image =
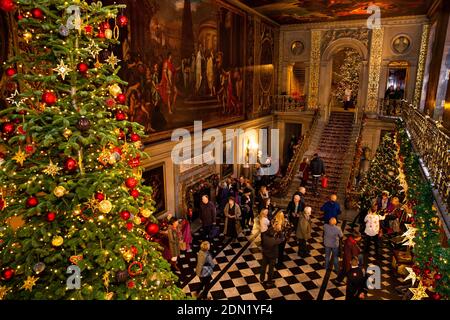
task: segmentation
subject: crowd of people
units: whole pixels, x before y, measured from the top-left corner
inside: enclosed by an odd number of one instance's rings
[[[266,289],[275,287],[274,274],[275,268],[280,268],[286,259],[285,250],[286,242],[294,240],[298,248],[298,255],[304,259],[310,255],[308,242],[311,238],[313,213],[324,222],[323,243],[325,250],[325,261],[323,267],[336,275],[332,282],[337,285],[344,285],[343,280],[347,279],[346,299],[364,299],[367,292],[366,281],[368,276],[363,266],[363,254],[370,254],[370,246],[374,244],[376,258],[380,256],[380,240],[385,233],[391,236],[398,235],[404,228],[408,215],[396,197],[390,198],[388,192],[384,190],[378,199],[373,199],[371,209],[360,217],[360,233],[354,229],[351,234],[344,236],[339,220],[342,213],[337,195],[333,192],[320,208],[321,213],[314,213],[306,198],[307,186],[312,182],[311,189],[314,194],[318,194],[317,181],[325,172],[325,166],[322,159],[315,155],[311,162],[300,166],[300,172],[305,172],[301,177],[301,183],[297,191],[293,194],[289,203],[284,210],[271,201],[270,190],[263,184],[255,191],[251,182],[242,176],[238,179],[229,178],[224,181],[221,190],[222,194],[217,199],[217,204],[210,200],[208,195],[203,195],[200,213],[200,219],[202,227],[200,249],[198,253],[196,272],[202,283],[197,294],[197,298],[207,298],[210,287],[212,273],[215,265],[209,250],[215,238],[222,232],[225,238],[232,242],[237,240],[242,232],[251,232],[255,237],[260,235],[260,246],[262,254],[260,277],[260,281]],[[180,249],[176,241],[186,242],[186,234],[179,231],[178,220],[172,218],[169,222],[168,238],[172,265],[176,266],[177,257]],[[224,219],[224,229],[220,231],[217,223],[218,219]],[[313,181],[307,181],[310,173]],[[365,246],[361,249],[362,238]],[[185,221],[182,230],[186,231]]]

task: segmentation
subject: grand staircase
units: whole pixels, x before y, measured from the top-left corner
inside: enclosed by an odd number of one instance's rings
[[[315,137],[312,141],[305,156],[311,159],[313,154],[317,152],[324,161],[326,174],[329,180],[327,189],[322,188],[319,182],[319,196],[316,196],[310,192],[311,188],[311,181],[307,184],[306,204],[312,207],[314,215],[319,215],[321,206],[332,192],[336,192],[338,196],[338,201],[343,209],[345,192],[345,186],[352,163],[353,156],[352,149],[354,145],[356,130],[354,130],[354,113],[350,112],[331,112],[329,120],[327,124],[319,125],[316,130]],[[297,173],[289,188],[288,196],[281,199],[274,199],[280,208],[286,208],[289,201],[293,193],[296,192],[301,183]]]

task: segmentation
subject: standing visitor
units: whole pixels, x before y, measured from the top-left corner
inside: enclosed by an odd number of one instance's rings
[[[279,211],[275,216],[272,222],[272,225],[277,237],[283,239],[283,241],[279,243],[278,254],[278,259],[277,266],[281,268],[284,258],[284,252],[286,244],[288,240],[291,229],[289,222],[289,221],[285,216],[285,214],[281,211]]]
[[[338,275],[339,269],[339,248],[340,240],[343,236],[342,230],[336,225],[337,222],[335,218],[331,218],[328,223],[324,225],[324,235],[325,257],[325,269],[328,270],[331,258],[331,252],[333,255],[334,272]]]
[[[330,199],[330,200],[324,203],[324,204],[320,209],[324,214],[324,223],[328,223],[328,222],[331,218],[335,218],[337,222],[338,215],[342,214],[341,213],[340,205],[337,201],[337,195],[335,194],[331,194]]]
[[[171,256],[171,261],[170,263],[174,270],[180,273],[180,269],[177,265],[177,261],[178,257],[180,254],[180,246],[179,248],[180,243],[179,230],[178,228],[179,224],[178,220],[174,217],[172,217],[169,222],[168,231],[168,235],[169,245]]]
[[[307,242],[311,237],[311,219],[312,207],[305,207],[305,209],[300,213],[299,218],[298,225],[296,231],[296,237],[298,241],[299,248],[298,249],[298,256],[305,257],[309,255],[309,252],[307,246]]]
[[[337,286],[341,285],[344,278],[351,269],[351,261],[353,257],[358,257],[361,265],[362,265],[362,259],[361,250],[357,243],[361,241],[361,235],[358,231],[354,231],[351,235],[349,235],[344,243],[344,253],[343,257],[342,268],[339,273],[336,279],[331,281]]]
[[[235,204],[235,199],[232,195],[229,199],[227,204],[224,209],[225,221],[224,231],[225,235],[231,238],[235,241],[240,233],[242,229],[241,228],[241,224],[240,220],[241,216],[241,211],[239,205]]]
[[[315,153],[310,163],[310,170],[312,177],[312,189],[316,196],[320,195],[319,194],[318,189],[318,182],[320,177],[324,175],[325,175],[325,166],[323,161],[319,156],[317,153]]]
[[[216,208],[214,204],[210,201],[209,202],[209,198],[207,195],[203,195],[202,198],[202,202],[200,206],[200,219],[202,224],[203,230],[203,239],[209,239],[210,237],[212,227],[216,220]]]
[[[269,228],[262,236],[262,257],[260,277],[260,282],[264,285],[269,288],[274,287],[273,278],[274,266],[277,258],[279,254],[279,244],[286,240],[279,234],[277,234],[273,228]],[[268,281],[265,283],[265,279],[267,267],[269,268],[268,273]]]
[[[351,88],[347,87],[344,92],[344,110],[348,110],[348,108],[352,107],[352,92]]]
[[[304,210],[305,204],[301,201],[302,199],[300,195],[298,194],[294,194],[291,201],[289,203],[287,209],[287,213],[290,221],[293,225],[295,231],[297,228],[300,213]]]
[[[256,196],[255,203],[257,206],[259,211],[264,208],[264,200],[268,198],[269,198],[269,193],[266,186],[264,185],[262,185],[257,195]]]
[[[309,159],[305,157],[299,167],[299,174],[300,182],[301,180],[300,186],[304,187],[306,186],[309,179],[309,174],[310,168],[308,160]]]
[[[196,274],[200,280],[200,286],[197,291],[197,298],[202,299],[207,298],[208,293],[210,288],[209,288],[212,277],[213,270],[215,266],[211,254],[209,253],[210,247],[210,243],[207,241],[203,241],[200,246],[200,250],[197,254],[197,259]]]
[[[271,202],[271,199],[269,198],[265,198],[263,202],[263,206],[262,206],[260,211],[264,209],[267,209],[268,211],[268,219],[271,220],[274,218],[275,209]]]
[[[242,222],[242,228],[248,230],[250,229],[250,226],[253,221],[254,216],[253,211],[253,204],[251,198],[251,190],[247,188],[245,188],[242,195],[241,200]]]
[[[347,274],[346,300],[360,300],[364,299],[367,291],[367,287],[366,283],[367,279],[362,269],[359,265],[359,260],[357,256],[351,258],[351,270]]]
[[[367,253],[369,252],[371,243],[374,242],[376,255],[380,255],[379,248],[379,243],[381,235],[380,232],[381,232],[380,225],[380,221],[385,219],[386,215],[382,216],[378,214],[377,209],[377,204],[373,204],[367,215],[364,220],[366,224],[364,232],[366,236],[365,243],[365,252]]]

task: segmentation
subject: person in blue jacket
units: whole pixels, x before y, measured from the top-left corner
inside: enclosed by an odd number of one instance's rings
[[[329,201],[325,202],[323,206],[319,209],[324,213],[324,223],[328,223],[330,219],[334,217],[337,221],[338,219],[338,215],[342,214],[341,213],[341,209],[339,204],[337,201],[337,196],[336,194],[332,194]]]

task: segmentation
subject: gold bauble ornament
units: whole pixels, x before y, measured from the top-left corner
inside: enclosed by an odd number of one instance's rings
[[[105,36],[107,39],[111,39],[113,35],[113,31],[110,29],[106,29],[105,32]]]
[[[124,259],[126,262],[130,262],[133,258],[134,256],[132,252],[130,251],[132,250],[127,250],[125,251],[124,251],[122,255]]]
[[[23,35],[24,40],[28,43],[32,38],[32,34],[29,32],[25,32]]]
[[[71,130],[66,128],[65,130],[64,128],[63,135],[67,140],[72,134],[72,131]]]
[[[54,193],[55,196],[59,198],[63,197],[67,192],[67,191],[63,186],[59,186],[55,188],[53,193]]]
[[[61,236],[55,236],[52,240],[52,242],[51,242],[53,246],[57,247],[62,245],[64,241],[63,237]]]
[[[108,162],[110,165],[114,165],[116,162],[115,156],[112,154],[110,154],[108,161]]]
[[[141,211],[141,215],[146,218],[150,217],[151,215],[151,211],[148,209],[142,209]]]
[[[109,92],[115,99],[120,93],[121,95],[122,91],[119,85],[118,84],[114,84],[109,87]]]
[[[142,221],[140,217],[136,216],[133,218],[133,222],[137,225],[141,224]]]
[[[112,203],[108,200],[103,200],[99,203],[98,207],[101,213],[102,213],[106,214],[110,212],[112,208]]]

